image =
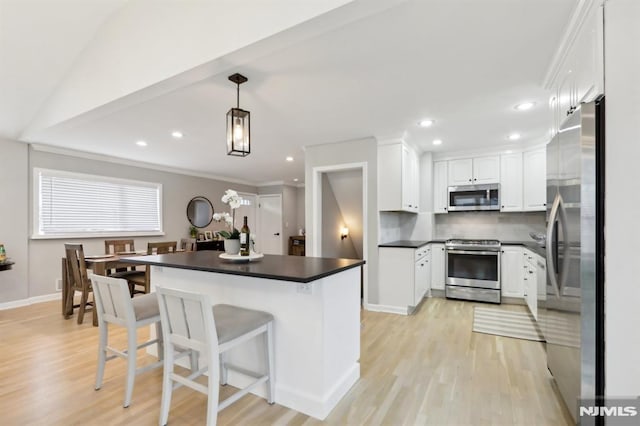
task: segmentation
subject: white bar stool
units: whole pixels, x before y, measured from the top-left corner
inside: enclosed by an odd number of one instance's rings
[[[262,383],[267,383],[268,395],[267,401],[273,405],[275,388],[274,379],[273,314],[229,305],[212,305],[207,295],[192,293],[166,288],[156,288],[161,317],[164,345],[164,362],[163,389],[159,425],[166,425],[170,409],[172,390],[182,385],[187,386],[208,396],[207,409],[207,426],[216,425],[218,412],[235,402]],[[257,336],[266,332],[266,351],[268,372],[264,374],[256,373],[227,363],[223,355],[228,350]],[[208,365],[184,377],[174,372],[175,353],[180,350],[200,353]],[[225,385],[228,368],[253,377],[255,381],[218,404],[219,390],[219,382]],[[193,380],[208,371],[208,387]]]
[[[124,404],[125,408],[130,406],[134,384],[135,375],[163,365],[162,356],[163,352],[162,343],[162,336],[158,300],[154,294],[147,294],[132,299],[126,279],[90,274],[97,308],[99,332],[98,366],[95,389],[100,390],[102,383],[106,361],[119,357],[127,359],[127,377]],[[128,343],[127,349],[122,351],[108,346],[108,324],[118,325],[127,328]],[[136,360],[137,350],[150,345],[158,342],[158,351],[161,360],[136,370]],[[155,323],[157,338],[137,346],[137,328]]]

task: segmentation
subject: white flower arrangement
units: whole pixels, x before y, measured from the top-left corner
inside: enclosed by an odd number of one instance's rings
[[[242,196],[241,198],[235,190],[227,189],[221,199],[224,204],[228,204],[232,212],[232,215],[226,212],[220,213],[215,213],[213,216],[213,221],[220,222],[224,221],[227,226],[231,229],[231,232],[223,230],[218,232],[219,235],[227,239],[239,239],[240,233],[234,226],[235,220],[235,210],[242,205]]]

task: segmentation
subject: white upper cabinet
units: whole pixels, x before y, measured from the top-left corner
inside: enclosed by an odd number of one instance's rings
[[[414,213],[418,213],[419,183],[419,170],[417,154],[403,143],[392,143],[378,146],[378,205],[380,211],[404,211]]]
[[[434,213],[448,213],[448,161],[436,161],[433,166],[433,181]]]
[[[479,157],[473,159],[473,183],[476,184],[499,183],[500,177],[500,161],[499,156],[489,156],[487,157]]]
[[[451,160],[448,165],[449,185],[451,186],[477,184],[494,183],[498,183],[500,175],[500,161],[498,156],[483,157],[455,160]]]
[[[523,198],[525,211],[546,211],[546,148],[536,150],[523,153],[523,175],[524,183],[523,181],[524,194]]]
[[[473,160],[469,158],[470,159],[465,159],[455,160],[449,161],[448,168],[448,183],[452,186],[473,184]]]
[[[500,192],[501,206],[500,210],[504,212],[515,211],[522,211],[523,205],[523,158],[522,153],[513,153],[500,156]]]
[[[592,101],[600,94],[604,93],[604,76],[603,69],[604,65],[603,44],[603,15],[602,6],[595,2],[581,2],[575,10],[575,15],[567,29],[563,41],[549,70],[544,86],[552,90],[551,103],[553,114],[552,121],[552,134],[556,134],[561,123],[578,108],[580,103]]]

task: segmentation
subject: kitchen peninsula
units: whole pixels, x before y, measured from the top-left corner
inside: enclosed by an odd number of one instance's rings
[[[126,258],[132,263],[147,265],[151,268],[151,286],[169,287],[210,295],[213,304],[230,304],[269,312],[274,315],[275,367],[275,402],[319,419],[323,420],[360,377],[360,267],[364,264],[363,260],[266,255],[258,261],[245,263],[232,263],[219,258],[220,253],[212,251],[201,251]],[[265,369],[264,346],[254,339],[229,353],[229,362],[245,368],[260,371]],[[229,370],[229,385],[245,387],[253,379]],[[263,384],[252,392],[262,396],[267,392]]]

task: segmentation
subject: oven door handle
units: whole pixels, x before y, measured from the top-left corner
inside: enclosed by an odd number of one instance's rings
[[[468,250],[450,249],[446,249],[447,253],[456,254],[462,254],[483,255],[499,255],[500,251],[492,251],[472,250]]]

